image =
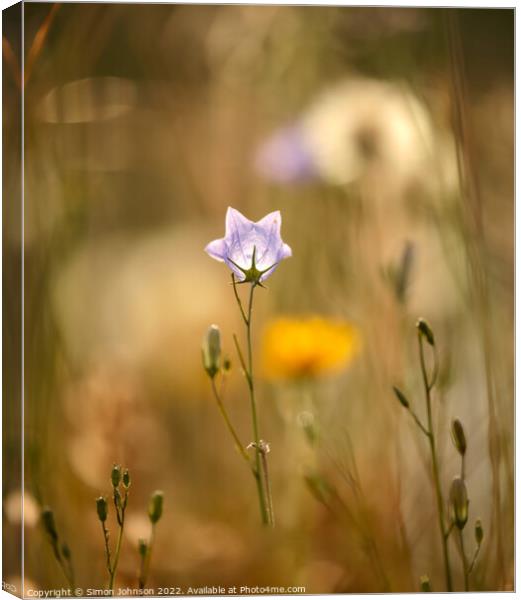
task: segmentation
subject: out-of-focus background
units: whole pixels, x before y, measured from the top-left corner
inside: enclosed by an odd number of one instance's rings
[[[422,420],[425,416],[415,325],[424,316],[434,329],[441,365],[434,401],[444,497],[460,464],[448,432],[454,416],[462,419],[468,438],[469,523],[463,533],[469,555],[474,551],[474,521],[481,517],[486,537],[470,581],[475,590],[513,590],[513,337],[514,233],[513,10],[74,4],[25,4],[25,82],[17,76],[17,28],[4,18],[4,176],[15,191],[20,157],[15,143],[21,85],[25,86],[25,200],[23,249],[25,258],[25,585],[40,590],[66,585],[38,517],[41,506],[52,506],[60,536],[69,543],[78,586],[99,588],[106,585],[103,541],[93,499],[110,491],[109,472],[114,461],[129,467],[133,480],[117,585],[135,586],[138,566],[137,539],[148,535],[147,502],[153,489],[165,491],[164,515],[158,526],[149,584],[155,586],[305,586],[307,593],[416,591],[421,575],[428,574],[436,591],[445,588],[426,440],[391,392],[394,384],[405,390]],[[244,334],[226,267],[208,258],[202,248],[224,234],[224,215],[229,205],[256,221],[272,210],[282,211],[282,236],[294,252],[255,295],[254,342],[261,434],[268,442],[276,520],[274,532],[261,529],[253,481],[229,438],[201,364],[201,340],[210,323],[218,323],[232,365],[223,400],[245,445],[252,439],[247,391],[231,336]],[[19,546],[11,540],[20,525],[19,430],[10,427],[4,449],[4,565],[4,580],[16,580]],[[16,288],[22,240],[13,196],[4,193],[4,324],[19,322]],[[463,587],[459,549],[452,538],[449,545],[456,589]],[[16,377],[3,395],[16,415]],[[3,366],[17,374],[16,352],[3,346],[12,363]]]

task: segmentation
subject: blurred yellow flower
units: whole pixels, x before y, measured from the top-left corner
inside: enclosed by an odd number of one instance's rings
[[[281,317],[270,322],[265,330],[263,340],[263,362],[266,375],[271,378],[295,379],[312,378],[340,370],[348,364],[356,353],[360,345],[358,330],[352,325],[344,321],[329,319],[319,316],[309,316],[301,318]]]

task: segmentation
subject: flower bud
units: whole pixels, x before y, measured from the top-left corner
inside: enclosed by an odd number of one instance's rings
[[[122,477],[123,486],[127,489],[129,488],[131,484],[131,480],[129,470],[127,469],[125,469]]]
[[[458,418],[452,421],[451,431],[452,439],[455,446],[461,456],[465,456],[467,446],[465,433],[462,425]]]
[[[211,325],[208,330],[203,340],[202,349],[203,366],[209,376],[213,379],[220,369],[221,353],[221,339],[219,327],[216,325]]]
[[[416,326],[421,335],[424,337],[431,346],[434,346],[434,336],[432,330],[426,321],[422,318],[417,320]]]
[[[398,387],[393,386],[394,393],[401,404],[404,407],[408,409],[409,407],[409,402],[402,392],[397,388]]]
[[[147,553],[147,541],[141,538],[138,541],[138,549],[139,555],[144,559]]]
[[[149,503],[148,514],[150,521],[154,524],[158,522],[162,515],[163,507],[163,492],[158,490],[153,493],[150,499]]]
[[[478,546],[480,546],[483,539],[484,535],[482,524],[480,519],[478,519],[475,524],[475,539]]]
[[[58,540],[58,536],[55,523],[54,514],[52,510],[48,507],[44,507],[41,513],[41,517],[43,525],[46,531],[50,537],[53,542],[55,542]]]
[[[112,469],[111,475],[111,479],[112,485],[115,489],[118,487],[121,480],[121,466],[119,465],[114,465]]]
[[[105,498],[104,497],[100,497],[96,499],[96,505],[98,517],[101,522],[105,522],[107,518],[108,508],[107,502]]]
[[[430,579],[427,575],[424,575],[420,577],[420,588],[421,592],[427,593],[428,592],[432,592],[432,589]]]
[[[463,529],[468,519],[468,504],[469,504],[466,486],[464,480],[458,476],[453,479],[449,495],[451,512],[452,512],[452,518],[456,526],[461,530]]]

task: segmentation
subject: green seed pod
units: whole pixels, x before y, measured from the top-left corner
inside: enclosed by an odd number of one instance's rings
[[[202,355],[204,368],[212,380],[220,370],[221,354],[221,339],[219,327],[216,325],[211,325],[203,339],[202,348]]]
[[[163,492],[158,490],[152,494],[149,503],[148,514],[150,521],[154,524],[158,522],[162,515],[163,507]]]
[[[44,507],[41,513],[41,517],[43,525],[46,531],[50,537],[53,542],[55,542],[58,540],[58,536],[55,523],[54,514],[52,510],[48,507]]]
[[[405,396],[397,387],[393,386],[393,390],[397,398],[402,406],[408,409],[410,405],[409,406],[409,402]]]
[[[130,487],[131,483],[131,479],[130,474],[128,469],[125,469],[122,477],[123,486],[127,489]]]
[[[430,579],[427,575],[424,575],[420,577],[420,588],[421,592],[427,593],[428,592],[432,592],[432,589]]]
[[[462,457],[466,452],[467,446],[465,433],[462,425],[458,418],[452,421],[451,434],[454,445]]]
[[[148,549],[146,540],[142,539],[138,539],[138,549],[139,555],[143,558],[145,558]]]
[[[101,522],[105,522],[107,518],[108,510],[108,505],[106,500],[104,497],[100,497],[96,499],[96,505],[98,517]]]
[[[119,465],[114,465],[112,469],[111,475],[111,479],[112,485],[116,489],[121,481],[122,472],[121,474],[121,466]]]
[[[456,526],[461,530],[464,528],[468,518],[468,503],[469,505],[467,490],[464,480],[458,476],[453,479],[449,495],[451,511],[453,520]]]
[[[434,336],[432,330],[426,321],[422,318],[417,320],[416,326],[421,335],[422,335],[432,347],[435,343],[434,340]]]
[[[480,546],[482,542],[484,535],[482,524],[480,519],[478,519],[475,524],[475,539],[478,546]]]

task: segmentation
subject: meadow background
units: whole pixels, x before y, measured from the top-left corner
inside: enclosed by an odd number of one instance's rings
[[[434,591],[445,589],[426,441],[391,392],[398,384],[424,416],[415,327],[418,316],[426,318],[434,330],[441,358],[440,383],[434,394],[444,496],[460,466],[448,429],[455,416],[463,421],[468,441],[469,526],[464,531],[470,554],[475,519],[481,517],[486,537],[471,580],[475,590],[513,590],[514,280],[514,213],[513,10],[69,4],[26,3],[25,8],[25,439],[12,424],[18,415],[19,266],[22,241],[15,204],[19,167],[17,136],[21,84],[15,54],[20,32],[4,18],[4,374],[4,580],[19,579],[20,445],[25,443],[25,586],[44,589],[66,585],[38,517],[42,505],[52,506],[60,534],[70,546],[78,586],[102,588],[106,583],[102,537],[93,499],[110,491],[109,472],[114,461],[130,468],[133,481],[117,585],[134,587],[138,565],[137,540],[148,532],[146,505],[153,489],[165,491],[164,515],[158,526],[149,584],[153,586],[305,586],[308,593],[418,591],[420,575],[429,574]],[[210,323],[218,323],[231,364],[224,401],[243,440],[251,441],[249,405],[231,335],[244,334],[226,269],[203,253],[204,245],[224,234],[224,215],[229,205],[256,221],[274,209],[282,212],[282,236],[294,251],[256,295],[254,340],[262,437],[269,442],[276,529],[261,529],[253,483],[227,435],[201,364],[201,340]],[[264,332],[276,317],[298,318],[311,315],[348,322],[357,332],[360,347],[333,372],[318,371],[304,381],[270,373]],[[306,130],[317,161],[303,166],[272,135],[297,122]],[[457,547],[450,544],[456,590],[463,587]]]

